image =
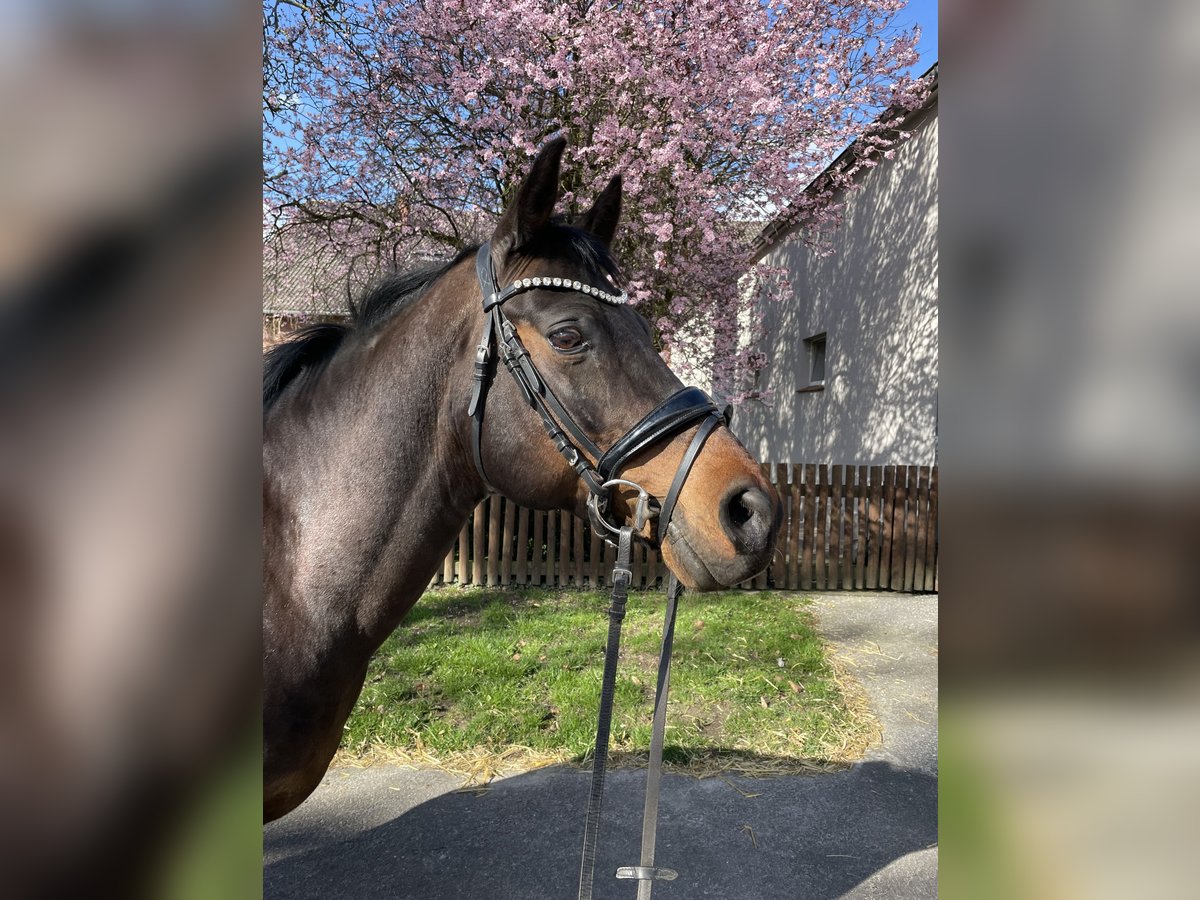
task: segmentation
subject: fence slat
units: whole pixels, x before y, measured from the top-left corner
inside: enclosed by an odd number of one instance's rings
[[[906,466],[894,466],[893,526],[892,535],[892,559],[889,586],[892,591],[903,590],[904,557],[905,545],[905,508],[907,492],[906,484],[907,470]]]
[[[552,510],[545,513],[545,563],[544,574],[546,587],[551,588],[555,586],[556,561],[557,557],[557,540],[556,536],[557,512]]]
[[[536,586],[541,585],[544,572],[545,528],[546,514],[539,510],[532,511],[533,531],[531,554],[531,566],[529,584]]]
[[[905,501],[903,514],[904,524],[904,544],[903,567],[901,577],[902,591],[911,592],[915,562],[916,510],[919,468],[915,465],[909,465],[901,468],[907,468],[906,477]]]
[[[800,589],[805,590],[813,590],[813,576],[812,572],[815,528],[814,529],[816,502],[815,492],[816,478],[816,464],[804,464],[804,516],[800,581]]]
[[[591,588],[594,589],[599,585],[599,577],[601,566],[602,541],[598,534],[589,525],[589,546],[590,560],[588,570],[588,575]]]
[[[583,521],[576,516],[572,516],[573,522],[574,581],[577,588],[582,588],[584,579],[585,554],[583,548]]]
[[[487,585],[492,586],[499,584],[499,565],[501,526],[501,497],[493,494],[488,501],[489,508],[487,538]]]
[[[452,544],[443,562],[441,580],[443,584],[452,584],[454,577],[454,569],[456,546]]]
[[[842,498],[842,517],[840,525],[842,534],[840,559],[840,584],[842,589],[848,590],[853,588],[853,571],[854,553],[853,534],[854,478],[855,470],[853,465],[844,465],[843,471]]]
[[[910,593],[913,589],[913,583],[915,567],[917,515],[918,477],[919,468],[913,464],[907,467],[907,481],[904,520],[905,524],[904,557],[901,583],[904,591]]]
[[[484,553],[484,543],[487,499],[476,507],[473,516],[473,532],[471,544],[472,570],[472,583],[479,585],[485,584]]]
[[[902,526],[898,529],[896,515],[897,483],[898,474],[896,466],[884,466],[883,518],[884,536],[881,554],[880,587],[886,590],[893,590],[893,559],[900,550],[900,540],[902,536]]]
[[[514,539],[515,513],[515,504],[507,498],[504,500],[503,517],[503,526],[500,551],[500,584],[507,585],[513,583]]]
[[[929,466],[920,466],[918,470],[918,485],[916,501],[916,513],[917,519],[915,533],[915,548],[913,553],[914,561],[913,590],[920,591],[924,590],[925,572],[925,562],[928,522]]]
[[[773,466],[764,466],[764,474],[774,485],[779,496],[782,514],[780,527],[770,569],[772,586],[776,589],[784,589],[786,584],[786,569],[789,529],[790,505],[790,488],[787,482],[787,466],[781,463]]]
[[[938,467],[934,466],[931,471],[929,494],[929,522],[926,549],[926,590],[936,592],[938,588],[938,567],[937,563],[939,530],[938,521]]]
[[[815,562],[814,585],[817,590],[825,590],[827,585],[826,574],[826,544],[828,536],[827,517],[829,496],[828,469],[827,464],[820,464],[817,468],[818,477],[814,536],[815,544]]]
[[[883,471],[881,526],[881,540],[879,586],[883,591],[891,588],[891,556],[894,551],[893,521],[895,496],[895,468],[890,466],[884,466]]]
[[[790,491],[790,526],[788,552],[788,565],[787,588],[793,590],[800,590],[800,549],[802,529],[802,505],[803,501],[802,490],[802,466],[794,464],[791,468],[792,480]]]
[[[839,585],[841,551],[842,553],[841,532],[841,523],[842,479],[843,466],[834,464],[830,468],[829,531],[829,548],[827,589],[836,590]]]
[[[570,552],[571,522],[568,514],[561,510],[556,511],[558,519],[559,550],[558,555],[558,583],[561,587],[565,587],[569,584],[570,568]]]
[[[529,543],[529,523],[530,511],[522,507],[516,506],[517,523],[516,544],[516,557],[514,569],[514,580],[519,584],[528,584]]]
[[[859,465],[854,491],[855,508],[854,517],[854,524],[856,539],[856,548],[854,584],[855,588],[861,590],[866,589],[866,561],[868,533],[869,471],[867,466]]]
[[[610,572],[610,562],[608,558],[609,548],[608,544],[601,538],[597,534],[596,539],[599,543],[599,548],[597,554],[593,557],[596,561],[596,578],[595,585],[600,586],[606,583]]]
[[[868,511],[868,533],[869,537],[868,558],[867,588],[871,590],[880,589],[880,569],[883,539],[882,511],[883,503],[883,466],[871,466],[869,470],[870,476],[870,487]]]
[[[459,584],[463,585],[471,583],[470,560],[470,544],[471,526],[470,517],[461,528],[458,539],[458,557],[456,565],[456,576]]]

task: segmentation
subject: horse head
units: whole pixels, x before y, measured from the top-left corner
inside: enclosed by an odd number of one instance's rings
[[[687,392],[654,348],[651,327],[619,291],[619,271],[610,250],[621,209],[621,178],[616,175],[584,214],[569,225],[554,217],[565,141],[558,139],[543,148],[480,255],[479,269],[484,318],[502,303],[503,316],[486,326],[483,348],[492,341],[500,353],[479,351],[478,382],[486,381],[473,436],[464,430],[462,441],[473,444],[480,477],[493,488],[523,506],[566,509],[584,516],[600,482],[616,478],[642,486],[660,516],[669,496],[675,501],[666,530],[652,518],[639,525],[641,538],[660,547],[664,559],[685,586],[703,591],[731,586],[763,570],[770,561],[782,511],[776,491],[700,391]],[[625,484],[613,484],[602,497],[606,520],[634,522],[636,490]],[[538,392],[549,401],[539,414]],[[505,328],[516,338],[503,347]],[[504,368],[518,369],[517,378],[509,378]],[[611,450],[620,460],[603,459]]]

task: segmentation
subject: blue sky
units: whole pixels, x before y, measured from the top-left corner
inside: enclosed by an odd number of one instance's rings
[[[938,0],[909,0],[908,7],[898,15],[896,21],[899,26],[906,27],[913,24],[919,24],[922,29],[922,37],[918,48],[921,55],[919,63],[910,70],[910,75],[919,75],[929,68],[938,58]]]

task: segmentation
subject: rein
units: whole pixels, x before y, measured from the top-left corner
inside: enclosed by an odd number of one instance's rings
[[[658,405],[606,451],[602,451],[577,424],[541,377],[502,307],[512,297],[534,289],[583,293],[609,305],[626,305],[627,295],[566,278],[537,277],[520,279],[501,289],[496,278],[489,242],[479,248],[475,266],[483,299],[484,329],[474,360],[474,385],[468,411],[473,420],[473,455],[478,474],[493,493],[482,459],[482,429],[496,352],[519,386],[526,402],[536,411],[550,440],[590,491],[587,506],[592,527],[617,548],[617,557],[611,579],[608,635],[594,755],[592,784],[585,826],[578,900],[591,900],[621,631],[632,574],[631,557],[634,536],[656,515],[656,535],[660,546],[666,537],[677,500],[691,468],[710,433],[727,418],[703,390],[685,386]],[[657,681],[650,758],[645,797],[640,865],[618,868],[616,878],[638,880],[638,900],[650,900],[653,880],[675,880],[675,870],[653,866],[671,653],[677,604],[683,590],[673,572],[667,586],[666,615]],[[649,494],[639,485],[618,476],[632,456],[675,435],[702,419],[702,423],[681,460],[667,494],[656,514],[651,510]],[[611,490],[619,485],[638,491],[634,524],[614,525],[607,520]]]

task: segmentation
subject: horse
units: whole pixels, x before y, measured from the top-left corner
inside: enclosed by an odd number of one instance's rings
[[[493,490],[522,506],[634,522],[636,485],[659,511],[669,493],[675,515],[663,528],[637,510],[638,538],[652,544],[685,587],[702,591],[731,586],[763,570],[770,561],[781,515],[778,494],[724,421],[715,422],[707,396],[685,388],[654,349],[650,326],[616,287],[621,277],[611,249],[621,210],[621,176],[616,174],[587,211],[570,223],[555,214],[565,140],[557,139],[539,152],[487,244],[461,252],[447,264],[385,279],[352,304],[350,324],[315,324],[265,354],[264,366],[263,477],[264,612],[263,631],[264,822],[274,820],[298,806],[317,787],[339,745],[343,727],[363,687],[369,659],[422,595],[472,510]],[[619,483],[596,485],[597,456],[620,443]],[[535,386],[502,376],[497,359],[478,338],[482,330],[489,342],[504,340],[504,365],[536,374]],[[662,413],[683,403],[692,411],[665,428]],[[685,457],[692,473],[677,485],[674,477]],[[648,423],[658,423],[650,438],[633,440]],[[599,511],[596,496],[612,499]]]

